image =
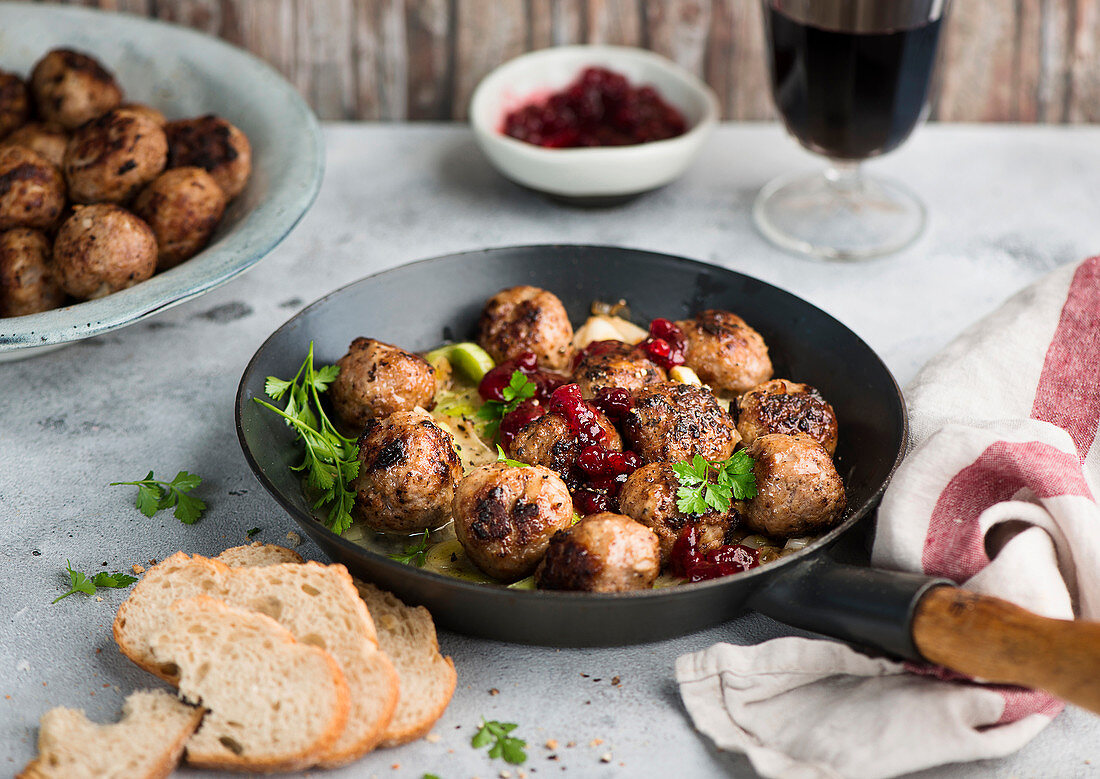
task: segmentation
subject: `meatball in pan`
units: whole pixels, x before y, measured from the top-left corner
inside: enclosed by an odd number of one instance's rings
[[[158,176],[165,167],[167,158],[167,140],[161,128],[145,116],[127,109],[115,109],[82,126],[73,135],[65,152],[63,167],[71,199],[78,203],[126,203],[146,184]]]
[[[361,428],[373,419],[387,416],[397,411],[410,411],[417,407],[431,409],[435,388],[435,369],[423,358],[392,345],[369,338],[359,337],[350,344],[348,352],[336,363],[340,370],[329,391],[335,410],[343,421],[356,428]]]
[[[518,286],[500,291],[486,302],[479,321],[477,341],[497,363],[518,357],[525,352],[535,353],[541,367],[556,371],[565,370],[571,362],[573,329],[563,305],[557,296],[545,290],[531,286]]]
[[[418,409],[411,411],[398,411],[382,419],[371,419],[359,439],[360,472],[350,485],[356,495],[353,511],[355,517],[375,530],[400,533],[409,533],[441,526],[448,521],[456,484],[462,475],[462,467],[451,435],[436,424],[424,410]]]
[[[453,507],[454,527],[458,539],[473,562],[488,575],[506,581],[518,580],[532,573],[542,558],[552,537],[556,532],[569,527],[572,520],[572,502],[566,485],[557,474],[545,468],[536,466],[514,467],[504,463],[494,463],[475,468],[459,484],[455,492]]]
[[[621,514],[603,512],[588,516],[572,527],[555,533],[535,574],[536,586],[541,589],[549,589],[600,592],[620,592],[650,588],[660,571],[660,557],[658,539],[652,530]]]
[[[600,341],[589,345],[574,369],[573,379],[579,386],[584,399],[593,399],[602,388],[620,388],[632,392],[648,386],[666,381],[667,375],[664,369],[651,360],[642,349],[624,342],[614,341]]]
[[[761,335],[736,314],[719,310],[705,310],[692,319],[675,322],[687,340],[686,364],[695,371],[701,380],[721,395],[736,396],[771,378],[773,371],[767,347]]]
[[[168,167],[200,167],[207,171],[224,191],[227,198],[231,200],[242,192],[251,174],[251,148],[247,137],[241,130],[223,118],[211,115],[170,122],[164,126],[169,148]]]
[[[710,461],[724,460],[732,454],[740,439],[732,417],[724,410],[710,391],[704,388],[673,382],[667,382],[642,388],[633,395],[633,406],[623,418],[623,435],[629,446],[647,463],[684,461],[698,454]]]
[[[202,168],[188,167],[165,171],[140,192],[133,205],[133,211],[150,225],[157,239],[158,251],[157,271],[173,267],[195,255],[205,247],[223,215],[226,203],[225,194],[210,175]]]
[[[743,442],[746,446],[760,436],[772,433],[792,434],[805,433],[822,445],[831,456],[836,451],[838,428],[836,416],[832,407],[814,387],[784,379],[775,379],[756,386],[739,397],[737,404],[737,426]]]
[[[50,242],[42,232],[26,228],[17,228],[0,233],[0,317],[10,317],[37,313],[59,307],[64,302],[65,296],[53,267]]]
[[[571,429],[566,419],[558,414],[548,413],[534,419],[515,434],[508,446],[508,454],[514,459],[534,465],[541,465],[565,477],[571,470],[583,446]],[[603,413],[593,409],[598,424],[605,434],[604,448],[614,451],[622,451],[622,442],[619,433]]]
[[[55,122],[68,129],[74,129],[118,106],[122,100],[122,92],[113,75],[93,57],[68,49],[55,49],[46,54],[34,67],[30,81],[39,115],[45,120]]]
[[[30,114],[30,102],[29,95],[26,85],[21,78],[12,73],[0,71],[0,140],[26,123]]]
[[[57,222],[65,203],[65,185],[59,171],[39,154],[21,146],[5,145],[0,148],[0,231],[16,227],[47,229]]]
[[[152,276],[156,267],[157,249],[155,237],[150,227],[140,218],[120,207],[108,203],[79,207],[62,225],[55,239],[53,250],[54,263],[64,291],[82,300],[96,298],[128,288]]]
[[[753,458],[757,495],[745,502],[742,518],[746,526],[756,532],[779,538],[798,537],[822,532],[837,524],[846,505],[844,485],[827,451],[810,436],[800,433],[793,435],[769,434],[758,437],[745,450]]]

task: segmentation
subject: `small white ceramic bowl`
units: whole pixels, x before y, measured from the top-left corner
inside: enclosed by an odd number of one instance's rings
[[[620,199],[660,187],[677,178],[686,170],[718,119],[718,102],[712,90],[687,70],[652,52],[628,47],[589,45],[548,48],[521,56],[496,68],[481,81],[472,96],[469,115],[478,144],[495,167],[506,177],[522,185],[559,197],[595,201]],[[633,86],[652,85],[665,101],[680,110],[688,124],[688,132],[675,138],[629,146],[548,149],[507,137],[503,132],[504,117],[536,96],[558,91],[572,83],[586,66],[603,66],[627,77]]]

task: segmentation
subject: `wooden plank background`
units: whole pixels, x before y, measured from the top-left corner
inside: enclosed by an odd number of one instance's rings
[[[72,3],[144,15],[187,25],[245,47],[272,64],[293,82],[323,119],[463,119],[473,86],[494,66],[527,50],[568,43],[595,42],[642,46],[664,54],[704,78],[718,93],[726,119],[766,119],[774,116],[768,91],[759,0],[67,0]],[[1100,0],[954,0],[942,45],[942,63],[933,118],[954,121],[1100,122]]]

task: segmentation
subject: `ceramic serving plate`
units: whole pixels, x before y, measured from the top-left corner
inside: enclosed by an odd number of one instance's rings
[[[275,70],[245,52],[213,38],[173,25],[124,15],[63,6],[0,2],[0,68],[27,76],[34,63],[50,48],[67,47],[91,53],[114,72],[129,101],[150,103],[172,119],[211,113],[223,116],[246,132],[252,147],[253,174],[244,192],[231,203],[209,246],[199,255],[134,287],[109,296],[34,315],[0,319],[0,360],[21,358],[69,342],[115,330],[211,290],[245,271],[272,250],[305,214],[319,190],[323,172],[323,141],[316,118],[294,89]]]

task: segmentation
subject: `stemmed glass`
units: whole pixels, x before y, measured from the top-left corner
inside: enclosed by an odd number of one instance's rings
[[[924,229],[927,211],[918,198],[901,184],[864,174],[860,162],[898,148],[926,115],[932,74],[948,0],[762,0],[773,96],[789,132],[806,148],[827,158],[830,164],[822,172],[781,177],[764,186],[753,207],[754,218],[762,233],[781,247],[827,259],[862,260],[897,251],[914,241]]]

